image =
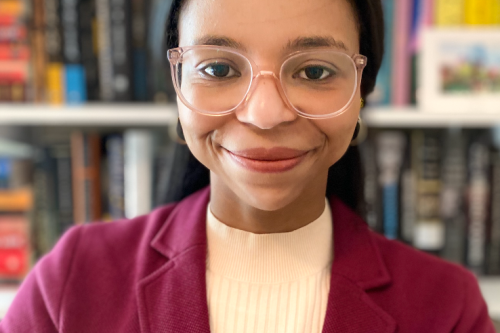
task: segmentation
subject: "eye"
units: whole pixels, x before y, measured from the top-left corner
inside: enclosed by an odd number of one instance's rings
[[[236,71],[229,65],[224,63],[217,63],[217,62],[208,65],[202,69],[205,73],[213,77],[218,78],[227,78],[236,76],[240,76],[240,74]]]
[[[332,75],[331,71],[321,66],[309,66],[299,71],[298,76],[303,79],[317,81],[322,80]]]

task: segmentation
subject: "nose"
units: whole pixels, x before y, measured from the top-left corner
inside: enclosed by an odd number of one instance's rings
[[[290,109],[280,91],[278,79],[272,74],[262,74],[262,71],[254,80],[252,88],[248,95],[244,104],[236,112],[236,116],[239,121],[253,125],[261,129],[271,129],[284,122],[290,122],[296,119],[298,115],[294,110]]]

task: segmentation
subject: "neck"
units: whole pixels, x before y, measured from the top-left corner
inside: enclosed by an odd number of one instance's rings
[[[252,195],[248,195],[243,191],[238,195],[229,187],[215,174],[211,172],[211,210],[215,217],[229,227],[257,234],[265,234],[291,232],[303,227],[316,220],[323,212],[325,208],[326,177],[320,177],[306,188],[302,191],[290,191],[292,199],[284,198],[275,202],[284,202],[281,204],[276,203],[277,209],[271,210],[267,210],[256,208],[257,204],[250,204]],[[272,192],[272,190],[263,190],[265,191]]]

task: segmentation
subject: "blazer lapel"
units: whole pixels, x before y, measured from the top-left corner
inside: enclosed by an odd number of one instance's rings
[[[205,188],[177,205],[151,243],[152,247],[169,259],[163,266],[139,282],[137,291],[140,326],[143,333],[179,332],[202,333],[210,332],[206,287],[206,208],[209,201],[210,189]],[[368,293],[370,289],[379,288],[390,284],[391,278],[366,223],[337,199],[333,198],[331,203],[334,226],[334,261],[332,267],[330,290],[323,332],[328,333],[332,332],[355,333],[365,332],[376,333],[393,333],[397,326],[395,320],[371,300]]]
[[[206,231],[205,227],[206,209],[209,198],[209,188],[199,192],[178,204],[150,245],[168,258],[168,262],[159,269],[139,282],[138,287],[138,300],[139,318],[142,332],[147,333],[176,332],[210,333],[206,288]]]
[[[331,202],[334,230],[334,256],[327,309],[323,331],[325,333],[341,332],[346,333],[360,333],[364,332],[377,333],[390,333],[395,332],[397,325],[394,319],[370,299],[367,291],[374,288],[380,288],[390,284],[391,279],[369,229],[365,222],[343,204],[340,200],[332,198]]]

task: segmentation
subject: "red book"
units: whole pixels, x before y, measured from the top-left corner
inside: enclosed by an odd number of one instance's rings
[[[20,280],[26,275],[29,269],[30,252],[29,239],[29,224],[27,218],[23,215],[0,215],[0,279],[13,280]]]

